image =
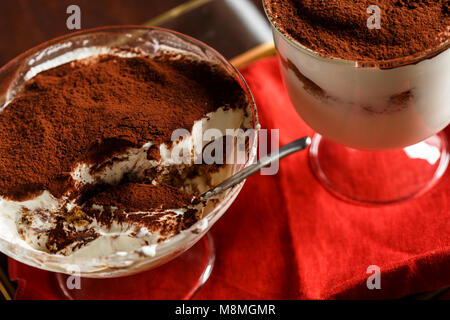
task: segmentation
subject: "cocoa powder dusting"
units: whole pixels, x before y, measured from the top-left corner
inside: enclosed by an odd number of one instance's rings
[[[112,187],[96,195],[90,199],[88,203],[105,206],[114,206],[127,212],[155,211],[159,211],[168,209],[181,208],[185,207],[191,203],[192,197],[179,189],[172,186],[163,184],[157,185],[133,183],[129,182],[118,186]]]
[[[450,39],[450,16],[448,0],[305,0],[265,0],[266,7],[269,15],[280,30],[298,41],[305,46],[324,56],[357,61],[379,61],[405,57],[423,53],[436,47]],[[381,29],[368,29],[367,22],[371,14],[366,11],[372,5],[377,5],[381,10]]]
[[[304,75],[290,59],[284,59],[280,54],[279,58],[281,63],[284,67],[292,70],[296,76],[298,80],[302,83],[304,90],[318,98],[330,98],[326,92],[318,85]]]
[[[40,73],[28,82],[21,93],[0,112],[0,195],[14,200],[24,200],[40,194],[44,190],[48,190],[58,198],[74,186],[70,173],[76,164],[82,162],[98,165],[107,158],[130,147],[139,147],[150,141],[156,145],[170,141],[172,132],[179,128],[191,129],[194,121],[221,107],[243,107],[247,104],[242,89],[236,80],[226,75],[223,71],[206,63],[185,58],[174,59],[170,54],[151,59],[141,57],[125,58],[109,55],[100,56],[95,61],[89,60],[69,63]],[[154,147],[149,157],[159,159]]]
[[[98,238],[100,235],[90,228],[84,231],[77,231],[75,227],[71,225],[64,224],[65,220],[61,217],[58,217],[55,227],[48,232],[48,238],[46,246],[48,251],[51,253],[56,253],[60,250],[75,243],[78,249],[84,245]]]

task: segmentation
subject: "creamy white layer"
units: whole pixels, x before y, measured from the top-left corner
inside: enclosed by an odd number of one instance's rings
[[[430,59],[426,59],[418,63],[391,69],[361,68],[350,62],[347,63],[319,57],[300,49],[287,40],[278,30],[274,29],[274,38],[282,61],[281,69],[290,98],[301,117],[315,130],[326,137],[348,146],[362,149],[377,150],[400,148],[415,144],[439,132],[450,123],[450,109],[448,105],[450,98],[450,49]],[[296,74],[289,62],[307,79],[323,90],[324,95],[314,91],[314,87]]]
[[[95,235],[95,239],[86,243],[84,240],[75,240],[63,248],[58,250],[56,254],[69,255],[74,254],[78,256],[92,257],[105,256],[112,254],[119,251],[126,252],[135,250],[145,246],[149,246],[158,243],[161,239],[165,239],[173,235],[161,234],[160,230],[156,230],[150,231],[145,227],[133,222],[119,223],[113,220],[112,224],[107,226],[98,222],[95,218],[91,221],[83,223],[72,223],[69,221],[64,221],[64,230],[69,233],[73,227],[79,234],[88,233]],[[28,215],[22,211],[16,223],[18,232],[23,240],[34,249],[42,251],[49,251],[48,244],[48,230],[52,229],[56,224],[56,217],[52,212],[44,211],[38,214],[32,212]],[[176,224],[176,215],[182,215],[186,212],[187,208],[178,208],[180,209],[167,210],[160,212],[129,212],[129,214],[138,215],[144,215],[148,216],[166,214],[158,219],[161,223],[172,224]],[[104,210],[103,206],[93,205],[92,208],[101,212]],[[202,205],[192,206],[201,214],[203,209]],[[119,209],[111,207],[112,212]],[[22,220],[28,221],[24,224]]]

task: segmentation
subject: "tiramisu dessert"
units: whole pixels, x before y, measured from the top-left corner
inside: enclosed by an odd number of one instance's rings
[[[361,149],[380,150],[405,147],[426,139],[446,127],[450,121],[450,49],[450,2],[446,0],[357,0],[322,1],[308,0],[265,0],[266,11],[272,23],[284,79],[291,98],[300,115],[311,127],[328,138],[345,145]]]
[[[229,166],[217,164],[209,165],[194,161],[209,141],[204,141],[203,134],[209,128],[217,129],[224,135],[226,129],[251,128],[248,97],[237,80],[227,74],[222,68],[180,52],[170,51],[151,57],[133,52],[118,51],[104,52],[68,62],[55,61],[29,74],[28,79],[5,106],[0,107],[0,230],[4,238],[19,238],[25,245],[48,253],[64,255],[100,256],[146,248],[169,238],[190,227],[205,215],[205,203],[199,201],[193,196],[216,184],[228,174]],[[185,129],[185,134],[180,137],[171,137],[177,129]]]

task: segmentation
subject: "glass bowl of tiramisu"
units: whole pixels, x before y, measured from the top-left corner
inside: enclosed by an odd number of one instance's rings
[[[272,24],[282,75],[292,103],[304,121],[316,131],[310,151],[311,166],[316,176],[328,190],[345,199],[367,204],[381,204],[392,203],[413,198],[430,189],[442,176],[448,165],[449,157],[447,139],[441,131],[450,123],[450,7],[449,1],[403,1],[391,0],[369,1],[363,0],[357,1],[265,0],[264,4],[267,15]]]
[[[52,40],[21,55],[0,69],[0,250],[14,259],[41,269],[84,277],[97,278],[124,276],[157,267],[177,257],[198,242],[234,201],[242,186],[238,185],[214,200],[200,201],[195,197],[253,162],[256,155],[258,122],[256,108],[249,90],[242,77],[220,54],[194,39],[168,30],[130,26],[126,27],[108,27],[83,31]],[[185,268],[186,275],[203,264],[193,257]],[[207,277],[213,252],[206,252],[210,257],[205,265],[208,269],[196,286],[200,285]],[[209,244],[205,250],[213,250]]]

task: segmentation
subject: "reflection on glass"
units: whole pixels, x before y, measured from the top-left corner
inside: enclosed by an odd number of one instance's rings
[[[264,43],[272,42],[272,34],[270,26],[261,8],[258,8],[251,0],[194,0],[173,9],[145,23],[145,25],[149,25],[162,27],[178,31],[191,36],[204,42],[223,54],[227,58],[232,58],[257,46]]]
[[[421,142],[417,144],[404,148],[405,153],[412,159],[420,159],[425,160],[431,165],[435,165],[441,156],[440,147],[432,144],[429,140],[424,142]]]

